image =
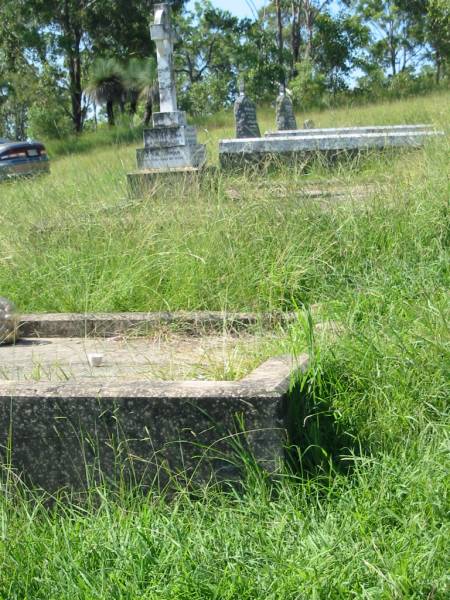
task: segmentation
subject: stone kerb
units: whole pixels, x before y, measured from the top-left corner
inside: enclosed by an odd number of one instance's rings
[[[296,317],[295,313],[226,313],[210,311],[190,312],[180,312],[134,313],[76,313],[30,314],[21,316],[19,328],[20,336],[27,338],[78,337],[113,337],[124,334],[129,335],[147,335],[161,329],[170,328],[176,331],[196,336],[202,335],[208,332],[226,332],[236,333],[261,327],[265,329],[287,324],[294,321]]]

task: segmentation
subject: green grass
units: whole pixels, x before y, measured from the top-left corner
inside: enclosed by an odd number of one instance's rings
[[[83,504],[56,501],[50,510],[43,495],[28,496],[8,474],[0,499],[0,598],[11,599],[279,599],[443,599],[449,596],[448,444],[449,354],[449,137],[432,142],[422,151],[370,157],[327,169],[317,164],[307,175],[284,169],[267,177],[220,175],[202,186],[155,190],[154,196],[139,204],[125,203],[124,173],[134,167],[133,145],[109,148],[54,160],[51,177],[1,186],[0,247],[0,290],[26,311],[202,309],[255,310],[299,310],[299,321],[287,332],[291,351],[299,352],[308,346],[313,360],[307,379],[310,393],[298,430],[303,474],[271,482],[251,470],[240,492],[209,487],[193,497],[182,490],[168,498],[104,486],[91,491]],[[444,128],[450,119],[448,94],[395,103],[312,115],[318,125],[431,122]],[[337,339],[313,336],[306,315],[311,306],[314,319],[340,321],[343,334]],[[351,197],[309,199],[304,190],[349,188]],[[206,124],[203,138],[211,144],[230,133],[232,125],[223,118],[221,128]]]

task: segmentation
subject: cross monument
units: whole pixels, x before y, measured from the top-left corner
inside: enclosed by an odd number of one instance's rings
[[[172,26],[171,17],[171,8],[169,4],[155,4],[155,20],[150,29],[152,40],[156,43],[159,87],[160,97],[160,112],[177,112],[177,102],[175,81],[173,65],[173,47],[176,40],[176,36]]]
[[[198,171],[204,164],[206,160],[206,149],[204,145],[197,143],[197,137],[195,128],[187,124],[185,112],[178,110],[173,58],[176,35],[172,25],[172,13],[170,3],[155,4],[155,19],[150,28],[151,39],[156,43],[159,90],[160,96],[160,112],[153,113],[152,120],[152,128],[144,130],[144,149],[137,149],[137,156],[138,172],[128,174],[129,185],[132,192],[147,182],[151,183],[152,178],[155,174],[192,171]]]

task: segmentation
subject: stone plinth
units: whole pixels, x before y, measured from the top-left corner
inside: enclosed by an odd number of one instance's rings
[[[127,174],[128,194],[129,198],[139,199],[151,195],[154,191],[156,186],[162,186],[168,189],[175,185],[186,184],[190,187],[194,184],[202,184],[209,181],[208,175],[214,175],[217,170],[213,167],[188,167],[165,169],[143,169]]]
[[[170,171],[176,169],[200,168],[206,161],[206,146],[198,144],[195,127],[187,125],[185,112],[179,111],[165,113],[154,113],[152,120],[153,128],[144,130],[144,149],[137,149],[137,163],[138,169],[145,170]]]

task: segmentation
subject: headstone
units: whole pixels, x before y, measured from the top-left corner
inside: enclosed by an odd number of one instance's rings
[[[236,125],[236,138],[259,138],[261,135],[257,119],[256,105],[252,100],[245,95],[245,90],[244,85],[242,82],[240,88],[240,93],[235,103],[234,110]]]
[[[204,145],[198,144],[195,128],[187,125],[185,113],[177,109],[177,98],[173,62],[173,47],[177,37],[172,27],[171,8],[169,3],[155,4],[155,20],[150,29],[152,40],[156,43],[160,105],[160,112],[153,114],[152,121],[153,127],[144,131],[144,149],[137,150],[137,161],[139,169],[165,171],[188,169],[194,169],[202,166],[206,159],[206,150]]]
[[[304,129],[313,129],[315,128],[315,124],[313,120],[312,119],[308,119],[304,121]]]
[[[292,101],[286,93],[284,86],[280,89],[280,93],[276,102],[276,127],[278,131],[295,130],[297,129],[297,125]]]
[[[12,302],[5,298],[0,297],[0,344],[10,343],[14,343],[18,336],[18,330],[19,320],[16,308]]]

